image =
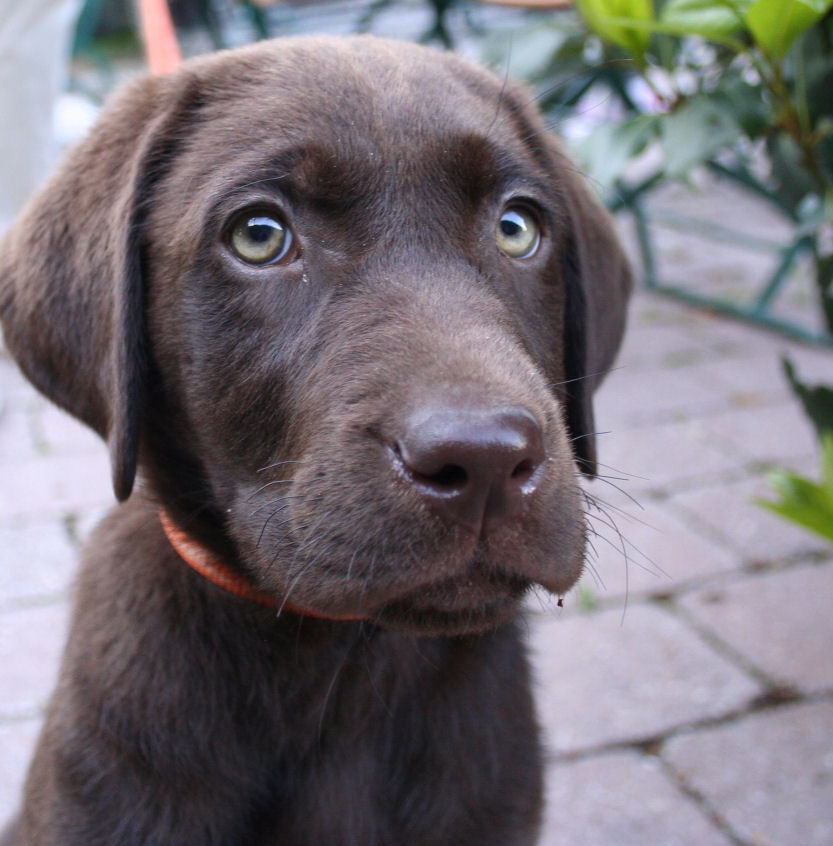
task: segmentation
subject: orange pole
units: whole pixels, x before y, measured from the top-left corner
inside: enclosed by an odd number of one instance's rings
[[[148,63],[152,73],[163,74],[175,70],[182,61],[181,53],[169,9],[166,0],[139,0],[139,10],[141,29]]]

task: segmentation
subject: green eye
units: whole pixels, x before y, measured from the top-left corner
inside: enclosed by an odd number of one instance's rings
[[[270,215],[245,213],[238,218],[230,233],[229,243],[236,256],[246,263],[257,266],[269,265],[287,256],[293,242],[292,232],[281,222]]]
[[[533,215],[523,207],[508,207],[500,217],[495,230],[495,240],[500,251],[510,258],[519,259],[530,258],[537,250],[540,243],[540,234],[538,226]]]

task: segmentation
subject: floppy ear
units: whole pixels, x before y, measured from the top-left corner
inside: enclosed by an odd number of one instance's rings
[[[171,153],[173,127],[186,103],[182,80],[177,76],[148,78],[129,86],[106,107],[89,137],[68,155],[57,173],[35,195],[0,243],[0,312],[5,340],[26,376],[45,395],[98,432],[109,444],[114,490],[119,501],[129,497],[136,471],[145,371],[141,234],[145,201]]]
[[[562,273],[567,295],[565,317],[565,358],[567,403],[566,414],[579,468],[587,475],[595,475],[597,466],[592,395],[613,363],[624,332],[628,298],[632,288],[632,276],[629,263],[615,231],[611,217],[591,192],[583,177],[560,150],[556,148],[556,155],[560,161],[558,172],[563,184],[568,217],[567,243],[562,259]]]

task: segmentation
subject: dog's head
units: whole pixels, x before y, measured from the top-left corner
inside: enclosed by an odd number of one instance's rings
[[[359,37],[275,41],[187,63],[178,73],[133,83],[106,108],[95,130],[37,195],[2,243],[0,309],[7,343],[32,383],[109,441],[116,496],[129,497],[138,464],[147,486],[181,525],[277,599],[323,614],[362,616],[393,627],[452,632],[485,628],[509,616],[530,584],[563,593],[582,571],[585,525],[575,469],[594,474],[592,392],[613,360],[622,332],[630,274],[608,219],[545,128],[525,91],[455,57],[415,46]]]

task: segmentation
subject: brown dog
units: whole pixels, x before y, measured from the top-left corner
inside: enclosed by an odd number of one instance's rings
[[[69,644],[25,791],[24,807],[2,842],[30,846],[305,844],[505,846],[535,842],[541,797],[541,759],[524,652],[516,621],[523,594],[537,584],[558,595],[570,587],[583,568],[584,520],[575,464],[591,475],[595,466],[591,394],[618,348],[630,282],[625,260],[608,222],[520,89],[454,57],[414,46],[360,37],[275,41],[194,61],[170,76],[141,80],[118,96],[5,238],[0,261],[0,310],[7,344],[34,385],[107,439],[119,505],[86,546]]]

